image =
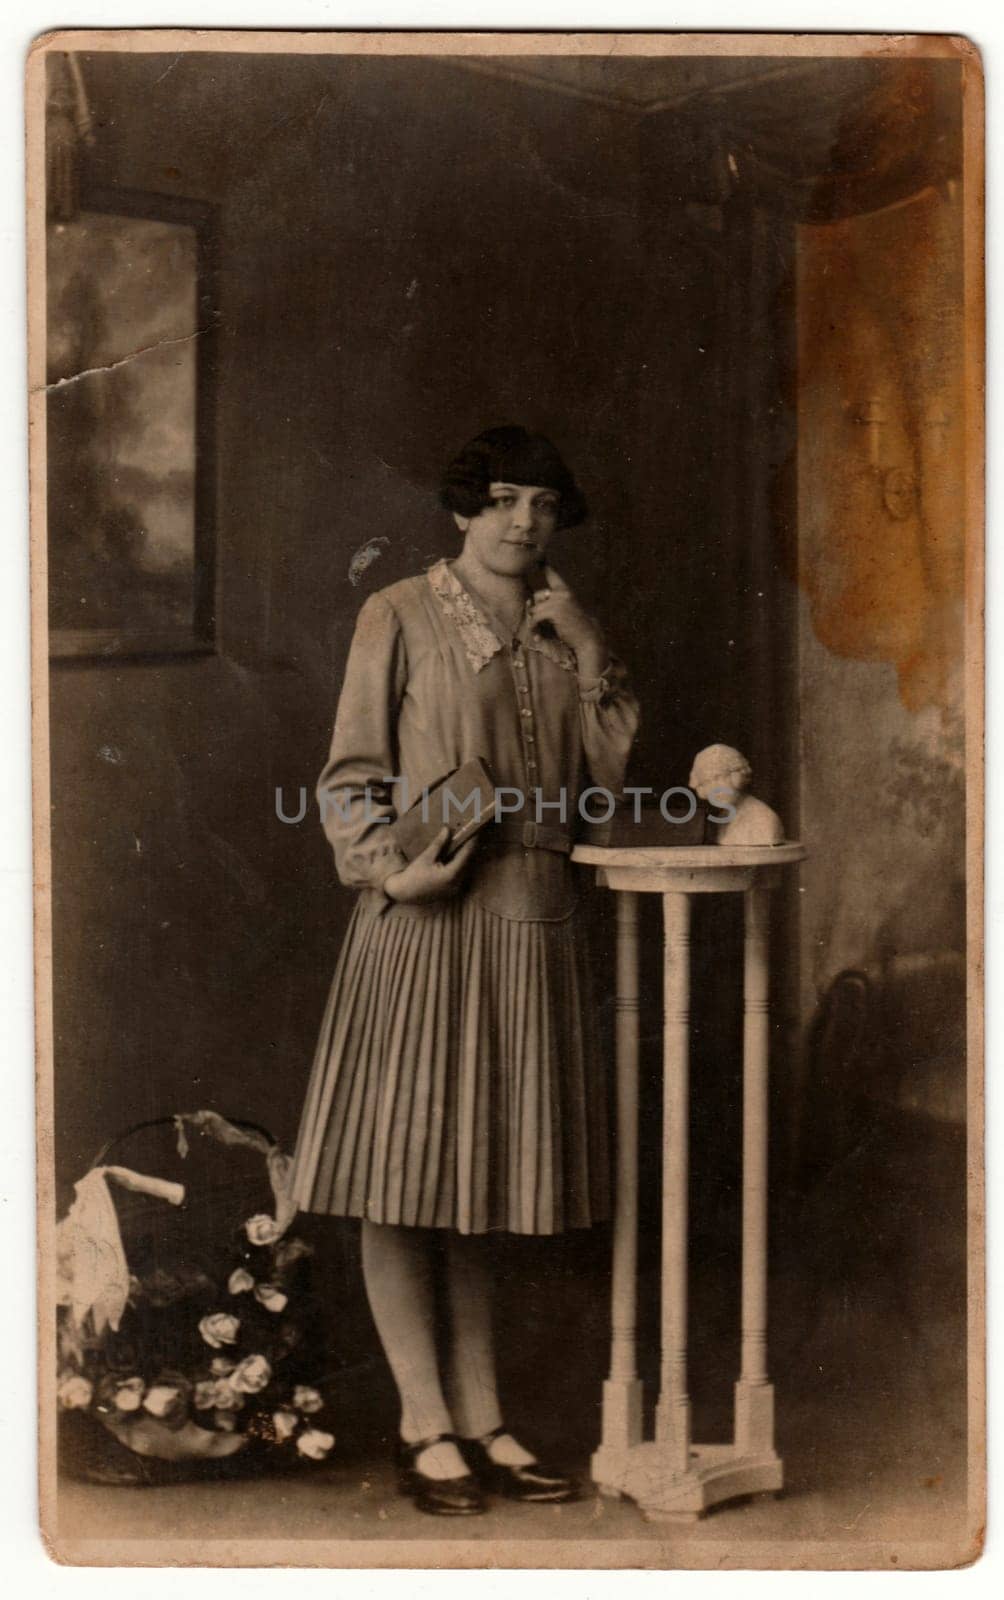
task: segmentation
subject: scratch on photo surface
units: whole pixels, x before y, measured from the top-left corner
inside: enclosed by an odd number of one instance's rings
[[[379,536],[369,541],[357,550],[351,559],[348,570],[349,581],[354,586],[358,585],[364,573],[380,556],[383,552],[383,548],[389,545],[390,541],[386,536]]]
[[[163,81],[174,69],[182,58],[178,53],[165,69],[158,77],[151,86],[151,88],[155,87]]]
[[[37,386],[33,393],[43,390],[47,393],[60,389],[77,382],[86,377],[114,371],[143,356],[165,347],[187,343],[200,336],[204,329],[196,329],[192,333],[160,340],[153,344],[138,349],[117,360],[102,366],[85,369],[77,373],[68,375],[46,384]]]

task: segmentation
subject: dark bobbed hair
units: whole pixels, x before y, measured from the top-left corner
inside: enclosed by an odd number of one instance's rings
[[[440,492],[441,503],[448,509],[465,517],[475,517],[490,502],[489,486],[493,481],[544,487],[557,491],[560,499],[557,526],[563,528],[579,525],[587,516],[586,502],[572,474],[554,445],[544,435],[530,432],[521,426],[507,425],[489,429],[468,443],[450,463],[445,472]]]

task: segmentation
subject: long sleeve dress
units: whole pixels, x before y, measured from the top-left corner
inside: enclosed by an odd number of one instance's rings
[[[318,800],[341,882],[361,890],[335,972],[310,1079],[294,1158],[293,1193],[304,1210],[417,1226],[544,1235],[590,1224],[607,1215],[608,1163],[605,1085],[588,1017],[589,979],[574,931],[575,872],[568,858],[578,821],[578,797],[590,786],[619,792],[638,719],[637,703],[618,662],[592,683],[580,678],[572,649],[533,631],[529,607],[515,637],[469,592],[446,561],[371,596],[360,612],[345,674],[328,761],[318,783]],[[417,905],[395,904],[382,891],[384,880],[407,864],[395,845],[393,820],[429,785],[475,756],[487,760],[498,784],[526,797],[525,806],[484,829],[460,890],[454,897]]]

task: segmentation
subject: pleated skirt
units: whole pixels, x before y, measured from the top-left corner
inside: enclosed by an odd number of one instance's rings
[[[310,1079],[293,1164],[293,1192],[302,1210],[387,1223],[453,1229],[465,1233],[549,1234],[592,1224],[608,1215],[609,1169],[606,1087],[588,1018],[587,977],[573,918],[552,922],[510,922],[468,896],[424,906],[394,906],[377,915],[363,900],[357,904],[335,972]]]

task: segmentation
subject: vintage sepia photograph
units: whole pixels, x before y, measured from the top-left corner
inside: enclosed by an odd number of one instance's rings
[[[226,32],[153,29],[43,34],[27,59],[41,1524],[52,1557],[79,1566],[941,1569],[979,1558],[985,1519],[983,1171],[983,77],[977,49],[963,37],[841,34]]]

